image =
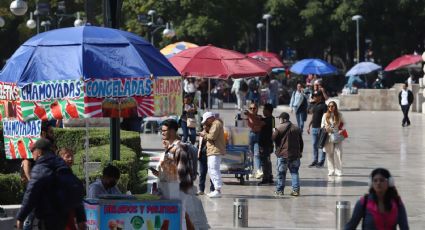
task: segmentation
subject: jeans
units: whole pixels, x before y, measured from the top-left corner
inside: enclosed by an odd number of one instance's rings
[[[299,175],[300,159],[294,160],[291,161],[287,159],[282,157],[278,157],[277,160],[277,174],[276,187],[276,191],[278,191],[283,192],[284,190],[287,169],[289,169],[291,175],[292,185],[292,190],[294,191],[298,191],[299,193],[300,188],[299,179]]]
[[[318,148],[318,144],[319,134],[320,128],[312,128],[311,131],[312,135],[313,153],[313,162],[317,162],[322,163],[325,161],[326,154],[323,150]],[[319,151],[320,151],[322,154],[320,160],[319,162],[318,160]]]
[[[275,108],[276,108],[278,104],[278,93],[276,92],[270,91],[268,103],[272,104],[274,109]]]
[[[187,142],[189,133],[190,131],[190,135],[189,138],[191,143],[194,144],[195,144],[196,138],[196,130],[195,128],[191,128],[187,127],[187,122],[182,120],[181,123],[181,127],[183,131],[183,137],[182,141],[185,142]]]
[[[205,191],[205,187],[206,177],[208,170],[207,157],[205,153],[203,154],[201,154],[201,156],[199,160],[199,170],[200,174],[199,179],[199,191],[203,192]],[[210,179],[210,191],[214,191],[214,185]]]
[[[301,132],[303,131],[304,123],[307,117],[307,112],[305,111],[299,111],[299,109],[296,113],[296,118],[298,126],[299,129],[300,127]]]
[[[259,143],[259,133],[255,133],[251,131],[249,134],[249,144],[250,150],[253,155],[254,159],[253,164],[254,162],[254,170],[259,170],[260,168],[260,162]]]
[[[408,116],[409,110],[410,109],[410,105],[401,105],[401,107],[403,114],[403,118],[402,123],[403,125],[406,124],[410,125],[410,120]]]

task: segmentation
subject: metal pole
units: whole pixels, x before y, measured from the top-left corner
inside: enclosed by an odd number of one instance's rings
[[[210,78],[208,78],[208,108],[211,109],[212,107],[211,94],[210,96],[211,92],[210,83]]]
[[[359,19],[357,19],[356,22],[356,32],[357,48],[357,63],[359,63],[360,59],[359,61],[360,54],[359,39]]]
[[[151,43],[155,48],[154,41],[154,32],[153,34],[154,26],[154,15],[152,15],[151,18],[152,25],[151,34]]]
[[[259,45],[258,50],[261,51],[261,38],[262,32],[261,34],[261,29],[258,29],[259,34],[258,37],[259,41]]]
[[[40,22],[39,20],[39,16],[37,13],[36,18],[36,24],[37,34],[39,34],[40,30],[39,26]]]
[[[89,154],[89,132],[88,119],[90,118],[85,118],[86,138],[85,136],[85,159],[84,168],[85,178],[86,194],[87,198],[89,195],[89,174],[88,170]]]
[[[266,21],[266,52],[270,51],[268,50],[269,40],[269,18],[267,18]]]

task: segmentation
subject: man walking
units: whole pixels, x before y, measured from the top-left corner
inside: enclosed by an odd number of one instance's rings
[[[260,150],[260,157],[261,167],[263,171],[263,176],[262,181],[257,185],[273,184],[272,168],[271,163],[270,156],[274,149],[272,137],[273,129],[275,126],[275,120],[273,116],[273,105],[269,103],[264,105],[263,112],[264,118],[262,118],[264,125],[260,133],[260,138],[259,142]]]
[[[245,99],[248,89],[248,84],[242,79],[235,79],[232,86],[231,91],[232,94],[233,92],[236,96],[237,100],[237,106],[238,110],[242,111],[243,110],[246,103],[246,97]]]
[[[402,127],[408,126],[411,124],[408,114],[410,107],[413,102],[414,98],[412,91],[408,89],[408,83],[404,83],[401,91],[398,96],[400,106],[403,113]]]
[[[46,230],[58,230],[65,229],[68,215],[69,217],[70,210],[63,210],[63,204],[59,204],[58,200],[54,199],[57,195],[60,188],[54,184],[55,171],[60,168],[68,168],[63,159],[56,155],[51,151],[52,145],[50,141],[46,138],[38,139],[31,148],[32,155],[35,160],[35,164],[31,172],[31,176],[24,195],[21,208],[17,215],[17,229],[22,229],[24,220],[33,209],[34,213],[39,220],[39,229]]]
[[[307,133],[310,134],[310,129],[311,131],[312,136],[313,154],[313,162],[308,166],[311,167],[322,167],[324,166],[325,158],[325,154],[326,154],[323,150],[318,148],[319,132],[321,127],[321,123],[323,115],[327,110],[327,105],[325,104],[323,94],[319,91],[312,95],[312,106],[311,108],[312,118],[308,126]],[[323,152],[322,153],[321,157],[319,162],[319,151]]]
[[[163,122],[162,123],[161,127],[162,141],[164,148],[165,152],[162,155],[159,162],[158,167],[159,168],[166,157],[174,158],[173,157],[174,152],[175,154],[176,148],[176,147],[180,141],[177,134],[178,128],[178,122],[173,119],[168,119]]]
[[[211,112],[207,112],[203,114],[202,122],[201,123],[207,127],[205,131],[204,129],[199,135],[207,141],[207,150],[208,172],[211,179],[214,185],[214,191],[208,194],[209,198],[220,198],[221,196],[222,181],[220,169],[221,160],[221,156],[226,153],[225,148],[225,142],[224,133],[223,122],[215,117],[215,115]]]
[[[284,112],[279,116],[280,124],[272,134],[272,139],[274,140],[276,145],[276,149],[275,153],[277,157],[277,176],[276,189],[275,194],[280,197],[284,195],[284,189],[287,169],[291,172],[292,185],[292,189],[291,196],[300,196],[300,191],[299,176],[300,158],[302,157],[303,147],[303,142],[301,130],[297,127],[293,125],[289,120],[290,117],[288,113]]]
[[[308,104],[307,97],[304,93],[304,88],[302,84],[298,82],[297,86],[297,90],[292,93],[292,98],[291,96],[290,104],[291,112],[295,111],[296,118],[298,126],[301,130],[301,132],[303,132],[304,122],[306,121],[307,115],[307,110]]]

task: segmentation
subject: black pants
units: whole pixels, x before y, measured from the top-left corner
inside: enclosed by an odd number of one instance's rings
[[[410,120],[408,116],[409,108],[410,110],[410,105],[401,105],[401,109],[403,113],[403,117],[402,124],[405,125],[405,124],[410,125]]]
[[[263,173],[263,181],[270,182],[268,181],[272,181],[272,167],[270,157],[271,153],[260,153],[260,162]]]
[[[209,108],[208,107],[209,104],[208,99],[208,94],[206,94],[202,93],[201,96],[201,109]]]
[[[199,160],[200,175],[199,176],[199,191],[204,192],[205,192],[205,188],[206,176],[208,171],[207,158],[206,153],[201,153],[201,156]],[[215,189],[213,184],[211,180],[210,181],[210,191],[214,191]]]

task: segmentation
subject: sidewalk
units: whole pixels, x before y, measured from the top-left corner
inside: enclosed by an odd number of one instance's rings
[[[253,229],[335,229],[335,201],[351,201],[352,208],[359,197],[368,192],[367,182],[370,172],[377,167],[384,167],[389,169],[395,179],[396,186],[407,209],[408,216],[411,229],[425,229],[425,176],[425,158],[424,154],[425,144],[425,116],[419,113],[410,113],[411,127],[401,128],[402,113],[398,111],[386,112],[358,111],[354,112],[343,111],[347,124],[347,128],[350,137],[343,143],[343,154],[344,176],[328,183],[327,168],[311,169],[307,167],[312,161],[311,137],[304,132],[305,149],[300,170],[301,196],[297,197],[286,196],[280,199],[273,197],[274,186],[256,186],[258,180],[251,180],[242,186],[232,175],[224,175],[223,197],[219,199],[210,199],[205,196],[201,197],[210,224],[213,229],[233,229],[233,198],[247,198],[249,202],[249,227]],[[235,111],[232,104],[225,104],[225,110],[212,109],[218,111],[227,124],[233,124]],[[288,172],[285,190],[285,195],[290,193],[290,176]],[[290,110],[285,106],[279,106],[274,113],[275,117],[281,112]],[[296,123],[293,114],[290,121]],[[272,162],[275,168],[275,157]]]

